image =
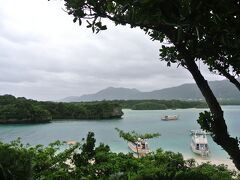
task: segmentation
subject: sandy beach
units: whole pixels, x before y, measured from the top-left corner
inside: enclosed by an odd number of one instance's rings
[[[205,159],[199,156],[200,157],[194,157],[194,158],[198,165],[201,165],[199,164],[210,162],[210,164],[213,164],[218,165],[223,164],[228,166],[228,169],[233,170],[234,170],[238,171],[234,164],[233,163],[230,159],[224,159],[226,160],[222,159]],[[184,155],[184,159],[187,160],[187,159],[191,159],[193,157],[187,156]]]

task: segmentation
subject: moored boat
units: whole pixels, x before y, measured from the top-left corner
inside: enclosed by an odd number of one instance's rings
[[[66,142],[68,143],[66,144],[71,145],[75,145],[77,142],[73,140],[70,140]]]
[[[191,140],[191,148],[193,152],[202,156],[203,157],[209,156],[210,151],[209,150],[207,136],[205,132],[203,131],[196,131],[194,132],[193,132]]]
[[[178,116],[176,115],[166,115],[162,117],[161,116],[161,120],[167,121],[172,120],[177,120],[178,118]]]
[[[148,146],[148,144],[144,139],[140,139],[139,137],[138,141],[134,142],[135,143],[131,142],[128,142],[128,147],[134,152],[140,154],[147,154],[151,151],[150,150]]]

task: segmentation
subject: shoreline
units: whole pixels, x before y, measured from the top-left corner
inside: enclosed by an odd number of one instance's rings
[[[213,165],[216,164],[214,165],[218,165],[223,164],[228,166],[226,167],[230,170],[233,170],[238,171],[238,170],[230,159],[205,159],[199,156],[200,157],[193,157],[185,155],[183,155],[184,159],[184,160],[193,159],[196,161],[197,165],[200,165],[204,163],[208,163],[208,162]]]

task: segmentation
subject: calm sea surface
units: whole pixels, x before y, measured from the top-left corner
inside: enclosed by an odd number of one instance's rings
[[[190,143],[191,136],[189,134],[189,130],[194,129],[199,129],[196,119],[198,118],[198,113],[207,109],[178,109],[174,110],[143,110],[139,111],[131,110],[124,110],[124,115],[122,119],[116,120],[93,120],[89,121],[85,120],[77,121],[56,121],[47,124],[29,125],[0,125],[0,141],[7,142],[14,140],[18,137],[20,137],[24,143],[29,143],[33,145],[40,144],[46,145],[56,140],[62,140],[66,141],[71,140],[79,141],[86,136],[88,131],[93,131],[97,140],[97,143],[102,142],[110,145],[112,151],[119,152],[128,152],[129,150],[126,142],[119,138],[115,128],[117,127],[126,131],[130,131],[134,130],[140,133],[153,133],[158,132],[162,135],[158,138],[156,138],[148,141],[151,150],[156,150],[157,148],[161,148],[165,150],[170,150],[175,152],[179,152],[189,157],[196,157],[196,155],[191,152]],[[240,137],[240,106],[223,106],[224,114],[230,134],[234,137]],[[225,160],[229,156],[222,150],[220,146],[216,145],[209,136],[208,138],[211,155],[208,160],[214,159]],[[175,114],[180,116],[179,120],[173,121],[162,121],[160,116],[169,115],[173,115]]]

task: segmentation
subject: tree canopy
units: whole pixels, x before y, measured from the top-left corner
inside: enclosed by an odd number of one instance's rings
[[[109,19],[117,25],[124,25],[129,24],[132,28],[139,27],[154,40],[168,43],[168,45],[162,46],[160,50],[160,55],[162,60],[166,61],[169,67],[173,62],[186,68],[192,75],[207,102],[211,112],[211,116],[206,115],[199,117],[205,121],[208,125],[209,129],[212,133],[213,140],[227,151],[238,169],[240,169],[240,154],[239,143],[237,139],[230,136],[228,132],[224,117],[224,114],[215,96],[200,71],[196,63],[198,60],[208,65],[210,71],[213,71],[226,77],[240,89],[239,82],[234,78],[240,74],[240,53],[239,49],[240,41],[240,0],[231,0],[227,1],[221,0],[212,0],[208,1],[198,0],[113,0],[109,1],[103,0],[65,0],[66,11],[74,17],[73,21],[82,24],[82,20],[86,20],[88,24],[86,28],[91,28],[93,32],[97,32],[108,29],[102,22],[103,17]],[[202,128],[207,127],[203,124]]]
[[[119,104],[114,102],[108,102],[104,101],[100,102],[78,103],[46,102],[37,101],[20,97],[22,98],[16,98],[10,95],[4,95],[0,97],[0,123],[38,123],[49,122],[53,119],[103,119],[120,118],[123,114],[122,110]]]
[[[239,35],[240,29],[238,25],[240,21],[239,13],[240,1],[232,0],[227,2],[222,0],[203,1],[191,0],[169,0],[171,1],[164,0],[160,1],[156,0],[122,0],[108,1],[102,0],[98,1],[90,0],[65,0],[65,5],[68,13],[74,16],[74,22],[79,21],[80,26],[82,23],[82,19],[86,19],[88,24],[87,27],[97,33],[101,30],[106,30],[107,26],[102,24],[102,18],[107,18],[115,22],[116,25],[120,24],[123,25],[129,24],[133,27],[140,27],[154,40],[169,42],[170,46],[164,46],[160,51],[161,58],[167,61],[169,65],[177,62],[185,67],[185,58],[175,45],[184,46],[187,50],[190,56],[194,56],[195,60],[199,59],[209,66],[209,69],[227,77],[234,77],[240,73],[240,54],[238,49],[240,44]]]
[[[142,158],[136,158],[130,153],[126,154],[120,153],[115,153],[110,150],[109,146],[101,143],[96,146],[95,143],[94,133],[89,132],[86,139],[81,142],[74,145],[67,145],[66,143],[57,141],[47,146],[38,145],[34,146],[24,145],[18,140],[8,143],[4,143],[0,142],[0,176],[1,180],[20,180],[24,179],[28,180],[35,179],[47,179],[56,180],[60,179],[64,180],[93,179],[133,179],[131,180],[147,179],[158,180],[156,179],[171,180],[190,180],[195,179],[212,180],[225,179],[223,180],[239,179],[239,175],[234,171],[230,170],[224,165],[213,165],[206,163],[199,165],[192,159],[184,160],[182,154],[168,151],[164,151],[160,149]]]

